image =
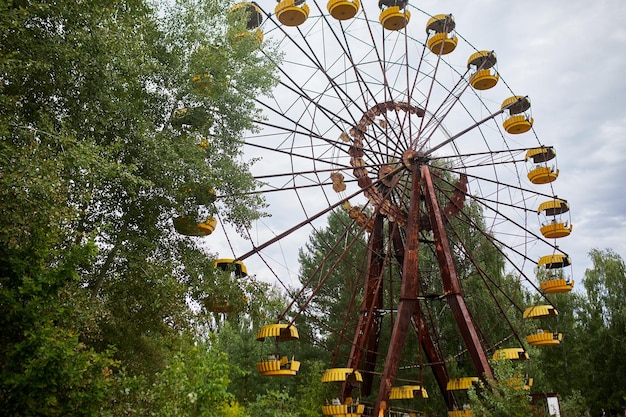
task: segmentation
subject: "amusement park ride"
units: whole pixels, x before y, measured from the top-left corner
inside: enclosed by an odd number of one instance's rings
[[[235,265],[237,274],[245,273],[244,261],[259,257],[279,277],[269,249],[305,229],[317,232],[331,211],[345,211],[350,221],[344,228],[358,231],[355,239],[346,232],[338,242],[327,242],[329,255],[319,262],[331,266],[300,278],[302,289],[278,320],[259,329],[256,339],[276,346],[256,367],[265,376],[294,376],[301,368],[297,359],[280,353],[284,345],[299,339],[296,321],[352,246],[365,242],[364,266],[353,266],[362,279],[355,290],[359,293],[354,322],[345,350],[344,367],[332,367],[325,372],[321,382],[337,385],[336,396],[322,407],[322,415],[342,417],[409,415],[393,404],[429,397],[420,375],[429,368],[452,417],[470,416],[459,395],[485,377],[494,377],[490,361],[529,359],[525,346],[557,346],[564,336],[548,328],[558,313],[549,300],[551,294],[572,291],[570,260],[556,242],[572,232],[568,201],[557,197],[552,186],[559,174],[554,147],[542,144],[535,132],[529,97],[513,93],[498,71],[495,51],[476,49],[456,31],[456,22],[451,14],[429,14],[403,0],[382,0],[361,5],[360,0],[331,0],[326,4],[312,0],[282,0],[271,10],[253,2],[237,3],[230,11],[244,13],[248,26],[237,38],[255,41],[261,54],[269,41],[284,54],[278,65],[280,80],[272,95],[256,98],[267,118],[258,121],[258,131],[247,135],[244,146],[251,157],[263,158],[254,172],[271,208],[284,206],[294,218],[292,226],[265,234],[228,259],[217,261],[222,269]],[[536,292],[541,302],[528,307],[499,305],[505,327],[512,313],[536,325],[536,332],[523,337],[514,329],[501,340],[491,340],[475,321],[476,312],[470,310],[464,283],[470,275],[483,283],[489,294],[511,291],[499,287],[499,278],[480,261],[488,246],[504,260],[505,267],[511,269],[522,284]],[[441,340],[437,317],[446,311],[464,344],[459,355]],[[180,233],[197,236],[215,233],[218,220],[211,216],[199,224],[178,217],[173,224]],[[464,356],[473,367],[472,376],[455,376],[449,362]],[[405,362],[409,338],[418,346],[418,364]],[[453,59],[464,48],[466,59]],[[290,217],[276,211],[277,218]],[[530,378],[523,387],[530,389]]]

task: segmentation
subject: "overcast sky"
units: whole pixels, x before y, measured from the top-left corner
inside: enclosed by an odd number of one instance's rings
[[[622,185],[626,180],[625,152],[626,148],[626,116],[623,101],[626,91],[626,29],[623,23],[626,19],[626,0],[568,1],[548,1],[528,0],[521,2],[498,0],[423,0],[410,3],[430,14],[451,13],[456,21],[458,34],[476,48],[496,51],[498,59],[498,71],[517,94],[526,95],[531,99],[535,130],[542,144],[555,146],[560,174],[554,185],[555,193],[570,203],[573,228],[572,235],[559,241],[560,249],[572,258],[574,278],[579,282],[590,264],[587,254],[592,248],[611,249],[626,257],[626,200]],[[290,271],[277,273],[288,282],[295,282],[297,248],[304,244],[311,229],[307,229],[274,246],[270,256],[290,263]],[[289,212],[270,196],[272,219],[268,219],[273,233],[279,233],[298,222],[300,218],[287,216]],[[208,246],[222,257],[233,257],[227,245],[233,245],[235,254],[240,255],[250,248],[244,243],[240,244],[233,238],[229,241],[217,230]],[[248,268],[263,279],[274,280],[264,264],[250,258]],[[267,159],[258,163],[262,172],[271,171],[276,161]],[[415,21],[409,22],[423,30],[424,16],[414,13]],[[265,0],[257,2],[266,10],[273,10],[276,2]],[[286,59],[299,59],[288,55]],[[255,243],[262,243],[265,237]]]
[[[626,2],[622,0],[574,1],[548,1],[528,0],[523,2],[493,1],[422,1],[423,7],[447,7],[456,18],[458,31],[477,45],[490,45],[498,53],[499,68],[510,85],[514,85],[517,91],[525,91],[532,100],[535,128],[544,143],[554,145],[557,152],[560,175],[555,186],[559,196],[570,202],[573,227],[572,235],[559,244],[571,256],[575,275],[581,277],[589,264],[588,253],[591,248],[612,249],[622,256],[626,256],[626,199],[623,187],[626,180],[626,119],[624,99],[626,92],[626,27],[622,24],[626,16]]]

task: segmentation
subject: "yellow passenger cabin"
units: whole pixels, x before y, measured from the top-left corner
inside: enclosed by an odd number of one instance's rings
[[[429,19],[426,26],[426,31],[428,35],[427,46],[432,53],[439,55],[445,55],[451,53],[456,49],[458,42],[458,37],[453,33],[456,24],[451,14],[438,14]]]
[[[552,319],[558,315],[558,311],[551,305],[537,305],[526,308],[523,314],[523,319],[533,319],[540,322],[540,327],[536,329],[535,333],[527,335],[526,338],[530,345],[535,346],[549,346],[559,344],[562,339],[562,334],[547,329],[548,321],[544,319]]]
[[[394,31],[404,29],[410,20],[410,11],[406,9],[408,1],[406,0],[379,0],[378,4],[381,11],[379,17],[380,24],[387,30]]]
[[[446,389],[448,391],[454,391],[467,390],[473,386],[473,385],[479,381],[479,377],[463,377],[459,378],[455,378],[451,379],[447,382]]]
[[[309,6],[306,4],[304,0],[283,0],[278,2],[274,10],[276,16],[280,23],[286,26],[293,27],[303,24],[309,16],[310,10]]]
[[[538,214],[541,218],[541,224],[540,231],[545,238],[560,238],[568,236],[571,232],[573,228],[569,215],[565,216],[565,214],[569,212],[569,205],[565,200],[557,199],[542,202],[537,210]]]
[[[495,67],[497,63],[497,59],[496,54],[492,51],[483,50],[473,53],[468,60],[467,67],[472,70],[469,80],[469,84],[476,90],[486,90],[494,87],[497,83],[499,79],[499,75]]]
[[[527,176],[530,181],[534,184],[545,184],[550,183],[556,180],[559,174],[559,170],[555,164],[548,164],[548,161],[554,160],[556,156],[555,148],[549,147],[530,148],[526,153],[525,158],[527,162],[533,163],[529,168]]]
[[[362,416],[365,410],[365,405],[361,403],[359,398],[360,386],[363,381],[362,375],[358,371],[351,368],[332,368],[325,371],[322,377],[322,383],[335,385],[336,391],[350,392],[350,395],[343,398],[340,396],[326,399],[326,404],[322,406],[322,413],[324,416],[347,417],[358,417]],[[349,389],[347,391],[341,390],[344,385]]]
[[[179,216],[173,219],[173,224],[176,231],[180,234],[186,236],[201,237],[210,235],[215,229],[217,225],[217,220],[212,216],[208,216],[204,222],[196,222],[193,218],[186,216]]]
[[[360,0],[329,0],[327,4],[327,9],[330,15],[334,18],[338,20],[347,20],[353,18],[358,12],[360,8]]]
[[[300,367],[300,362],[295,360],[293,356],[289,357],[281,353],[279,345],[283,342],[297,340],[299,337],[297,329],[293,325],[287,324],[270,324],[262,327],[257,333],[256,340],[260,342],[264,342],[263,353],[260,362],[256,363],[256,368],[260,375],[265,376],[292,376],[296,375]]]
[[[541,257],[536,265],[544,271],[545,276],[541,277],[540,288],[544,293],[559,293],[570,292],[574,286],[574,281],[569,274],[569,276],[565,274],[565,268],[571,266],[571,260],[566,254],[554,254]]]
[[[494,352],[492,359],[495,360],[525,360],[529,359],[527,352],[522,348],[502,348],[504,349],[499,349]]]
[[[530,130],[534,122],[534,120],[529,112],[531,105],[529,97],[519,96],[512,96],[503,101],[500,108],[510,115],[503,121],[503,127],[508,134],[519,134],[524,133]]]
[[[390,400],[394,400],[413,399],[421,398],[428,399],[428,394],[425,388],[424,388],[419,385],[404,385],[406,386],[392,387],[389,398]]]

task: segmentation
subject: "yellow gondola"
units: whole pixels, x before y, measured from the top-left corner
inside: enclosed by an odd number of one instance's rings
[[[407,0],[379,0],[378,4],[381,11],[379,18],[380,23],[385,29],[394,31],[403,29],[407,25],[410,20],[410,11],[406,10]]]
[[[403,385],[405,386],[393,387],[392,388],[389,395],[389,400],[394,404],[391,407],[391,403],[387,414],[390,417],[394,416],[399,417],[416,417],[417,413],[410,413],[406,411],[407,408],[412,409],[417,408],[414,404],[417,399],[428,399],[428,395],[426,389],[419,385]],[[395,410],[396,407],[402,408],[403,411]]]
[[[256,2],[240,2],[235,4],[230,8],[229,12],[235,12],[242,11],[245,13],[246,21],[246,29],[251,30],[256,29],[260,27],[263,21],[263,14],[261,9]]]
[[[352,18],[356,15],[359,10],[360,6],[360,0],[329,0],[327,4],[327,9],[332,17],[338,20],[347,20]]]
[[[202,301],[202,303],[208,311],[216,313],[231,313],[238,310],[237,306],[226,297],[207,296]],[[244,302],[246,301],[245,297],[241,298]]]
[[[527,341],[534,346],[547,346],[559,344],[562,339],[562,334],[552,332],[543,328],[539,328],[535,333],[526,336]],[[532,319],[539,320],[556,317],[558,315],[558,311],[551,305],[538,305],[529,307],[524,311],[523,316],[524,319]]]
[[[187,216],[179,216],[173,219],[174,228],[181,235],[197,237],[206,236],[210,235],[215,229],[218,221],[212,216],[208,216],[204,222],[198,222]]]
[[[203,298],[201,301],[207,311],[215,313],[227,313],[240,312],[244,310],[248,304],[249,300],[241,288],[235,284],[230,286],[226,293],[215,294],[211,294]]]
[[[472,87],[477,90],[486,90],[495,86],[499,79],[499,75],[495,68],[497,61],[496,54],[492,51],[483,50],[476,52],[469,57],[467,66],[474,69],[469,78],[469,82]]]
[[[278,2],[274,11],[278,19],[283,25],[293,27],[298,26],[305,22],[309,15],[310,11],[309,6],[302,0],[284,0]]]
[[[494,352],[492,359],[495,360],[525,360],[529,359],[527,352],[522,348],[502,348],[504,349],[499,349]]]
[[[517,390],[526,390],[526,391],[530,390],[534,382],[533,378],[526,376],[522,376],[518,374],[506,379],[505,382],[510,386]]]
[[[211,125],[213,121],[212,116],[203,107],[182,107],[174,111],[170,117],[169,121],[172,126],[177,129],[181,129],[185,126],[191,128],[200,128],[207,125]]]
[[[209,206],[215,202],[217,198],[216,191],[212,185],[197,181],[191,181],[182,184],[179,188],[180,196],[185,199],[192,199],[197,204],[203,206]]]
[[[231,259],[218,259],[214,261],[214,267],[221,269],[225,271],[233,271],[236,277],[242,278],[247,276],[247,269],[245,265],[242,261]]]
[[[527,341],[534,346],[548,346],[557,345],[561,342],[562,338],[562,333],[555,333],[539,329],[537,333],[526,336]]]
[[[569,257],[563,254],[543,255],[538,262],[538,267],[547,270],[547,276],[540,283],[540,289],[546,293],[562,293],[571,291],[574,286],[574,282],[570,277],[566,277],[564,273],[564,268],[571,265],[571,261]]]
[[[195,92],[202,95],[211,96],[215,95],[217,88],[216,84],[213,77],[210,73],[204,73],[202,74],[198,74],[192,77],[191,83],[193,88]]]
[[[574,284],[574,280],[558,279],[546,281],[540,283],[540,287],[544,292],[549,293],[559,293],[570,292],[573,288]]]
[[[256,2],[241,2],[235,4],[230,8],[229,12],[233,13],[237,13],[241,12],[245,14],[246,30],[233,33],[229,33],[229,40],[232,42],[241,40],[246,38],[250,38],[256,41],[258,47],[264,38],[264,34],[259,28],[263,21],[263,12]]]
[[[362,416],[365,410],[365,405],[360,403],[359,397],[352,394],[350,397],[342,398],[337,397],[332,399],[327,399],[327,404],[322,406],[322,412],[323,416],[358,417]],[[322,383],[332,383],[341,386],[344,384],[350,385],[352,391],[356,390],[363,381],[362,376],[359,372],[351,368],[333,368],[325,371],[322,377]]]
[[[569,206],[566,201],[558,199],[544,201],[537,209],[538,214],[543,217],[541,224],[540,230],[543,236],[547,238],[560,238],[568,236],[574,228],[569,219],[563,219],[563,215],[569,211]]]
[[[523,314],[523,319],[536,318],[543,318],[554,317],[558,315],[558,311],[551,305],[537,305],[526,308]]]
[[[390,400],[396,400],[411,399],[422,398],[426,399],[428,396],[426,389],[421,387],[420,385],[405,385],[407,386],[393,387],[391,390],[389,397]]]
[[[289,360],[287,356],[281,354],[279,350],[279,343],[298,339],[299,335],[295,326],[286,324],[270,324],[262,327],[257,333],[256,340],[262,342],[268,339],[273,339],[271,344],[273,349],[271,353],[262,356],[261,362],[256,363],[257,372],[264,376],[292,376],[296,375],[300,367],[300,362],[295,360],[293,356]]]
[[[504,129],[510,134],[519,134],[524,133],[531,129],[534,121],[532,117],[528,114],[531,106],[529,98],[522,96],[512,96],[503,101],[500,108],[509,112],[509,116],[504,120],[503,125]]]
[[[463,377],[461,378],[455,378],[451,379],[447,382],[446,389],[448,391],[467,390],[473,386],[473,385],[479,381],[479,377]]]
[[[446,385],[446,391],[466,391],[480,382],[478,377],[462,377],[460,378],[454,378],[449,380]],[[469,403],[469,399],[466,393],[454,394],[463,404],[462,410],[452,410],[448,411],[448,416],[458,417],[461,416],[469,416],[471,415]]]
[[[530,149],[526,152],[525,159],[527,161],[532,161],[533,165],[529,170],[527,175],[530,181],[534,184],[544,184],[552,182],[556,180],[559,174],[559,170],[554,165],[548,166],[547,162],[554,159],[556,155],[554,148],[550,147],[542,147]]]
[[[438,55],[445,55],[451,53],[456,47],[458,43],[458,37],[452,33],[455,28],[455,22],[452,15],[438,14],[429,19],[426,26],[426,31],[429,36],[427,43],[427,46],[430,51]]]
[[[448,417],[471,417],[472,415],[471,410],[469,409],[466,409],[462,410],[456,410],[448,411]]]

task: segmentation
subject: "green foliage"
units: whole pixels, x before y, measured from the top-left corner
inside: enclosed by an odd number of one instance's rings
[[[298,400],[298,410],[297,415],[301,417],[318,417],[321,413],[321,407],[331,396],[335,396],[337,392],[328,393],[329,387],[321,382],[322,376],[325,371],[329,366],[327,362],[311,359],[305,362],[305,366],[299,374],[299,380],[295,395]]]
[[[78,277],[75,271],[93,258],[93,246],[77,247],[62,259],[47,249],[49,238],[44,235],[36,235],[29,241],[33,243],[26,247],[9,249],[5,246],[0,246],[0,325],[3,329],[0,339],[0,406],[5,414],[25,416],[36,415],[62,416],[67,415],[94,415],[111,395],[113,380],[110,375],[117,366],[108,350],[96,351],[81,340],[82,327],[93,320],[93,313],[79,307],[86,305],[75,296]]]
[[[537,349],[532,352],[532,358],[542,365],[543,375],[537,382],[536,389],[545,392],[557,392],[561,395],[562,416],[578,416],[589,413],[599,415],[602,409],[623,410],[625,393],[623,385],[618,382],[626,379],[626,371],[623,358],[626,354],[626,312],[623,301],[626,296],[626,270],[623,259],[613,251],[592,249],[589,253],[594,266],[586,270],[583,282],[584,291],[553,295],[550,301],[559,311],[555,325],[563,335],[563,340],[560,345],[550,348]]]
[[[276,84],[274,68],[277,57],[273,45],[265,40],[262,54],[256,36],[246,34],[245,17],[221,0],[182,0],[156,5],[143,0],[82,2],[9,0],[0,3],[0,324],[0,407],[6,415],[88,415],[317,416],[325,393],[319,375],[330,362],[327,351],[342,342],[329,329],[353,328],[356,315],[343,322],[350,305],[359,306],[365,262],[365,241],[342,210],[330,215],[328,228],[318,232],[301,252],[302,276],[327,281],[308,311],[313,319],[297,321],[302,339],[294,351],[303,364],[298,377],[286,380],[262,378],[253,371],[261,346],[253,339],[256,328],[273,320],[282,309],[282,295],[251,278],[243,280],[213,270],[211,256],[197,239],[175,235],[171,220],[180,214],[198,221],[212,215],[244,232],[252,221],[264,215],[264,202],[254,191],[258,184],[248,171],[253,162],[242,159],[242,133],[262,117],[253,101]],[[593,268],[585,272],[586,295],[554,298],[565,339],[559,348],[532,353],[544,363],[545,376],[537,376],[540,389],[567,392],[563,405],[563,417],[579,417],[582,408],[619,407],[624,401],[626,326],[624,261],[614,252],[592,250]],[[503,258],[487,237],[469,225],[481,226],[479,208],[468,204],[458,219],[449,221],[451,243],[468,304],[489,334],[502,338],[500,313],[493,305],[488,288],[504,290],[496,295],[500,304],[512,309],[523,297],[514,276],[504,274]],[[505,384],[489,381],[491,389],[476,393],[476,414],[519,415],[526,410],[525,395]],[[454,351],[460,344],[453,321],[440,322],[441,336]],[[229,301],[236,307],[232,312],[211,311],[206,305],[210,296]],[[424,291],[436,294],[442,290],[424,273]],[[350,253],[342,258],[336,242],[352,242]],[[476,249],[474,259],[464,256],[464,245]],[[329,327],[321,327],[318,320],[330,316]],[[206,341],[208,334],[220,330],[216,340]],[[434,260],[425,249],[419,257]]]
[[[304,325],[313,329],[315,333],[321,335],[317,340],[331,349],[339,344],[347,345],[344,340],[340,340],[334,331],[345,327],[351,330],[356,324],[357,318],[355,314],[349,315],[360,307],[362,301],[360,294],[355,293],[355,289],[363,287],[367,258],[364,254],[366,245],[363,236],[359,234],[360,227],[351,220],[343,210],[336,210],[331,213],[328,219],[328,227],[319,230],[314,234],[310,236],[309,240],[299,252],[299,259],[301,271],[300,276],[304,284],[308,279],[315,283],[323,282],[308,307]],[[310,317],[314,318],[312,322],[306,322]],[[347,316],[350,322],[343,323]],[[326,326],[320,326],[324,321]]]
[[[190,338],[181,338],[178,351],[174,352],[167,358],[164,369],[156,374],[152,383],[141,376],[120,375],[117,384],[118,392],[114,399],[103,412],[106,415],[140,415],[161,416],[248,417],[243,407],[236,402],[228,391],[230,366],[228,356],[208,343],[199,343]]]
[[[248,410],[251,415],[262,417],[289,417],[297,415],[297,399],[285,392],[272,390],[264,394],[257,397],[255,401],[248,406]]]
[[[590,407],[595,410],[612,407],[618,408],[623,406],[626,393],[626,386],[615,382],[626,380],[626,363],[623,359],[626,355],[626,308],[624,302],[626,298],[626,267],[622,258],[611,250],[602,251],[595,249],[589,252],[594,267],[585,271],[584,285],[586,292],[586,299],[577,312],[580,325],[580,336],[578,340],[585,347],[583,360],[587,365],[587,371],[582,375],[585,385],[579,388],[588,399]]]
[[[192,337],[202,319],[194,308],[208,293],[220,291],[202,278],[214,276],[210,256],[195,240],[174,234],[171,219],[181,214],[202,220],[210,213],[242,230],[262,214],[263,200],[253,192],[257,184],[248,170],[253,162],[241,159],[242,135],[260,115],[254,107],[254,97],[268,90],[274,82],[271,44],[266,56],[248,42],[233,42],[231,30],[243,24],[235,17],[226,15],[228,4],[220,0],[168,2],[166,14],[144,0],[79,2],[63,0],[54,2],[17,0],[0,3],[0,294],[3,333],[0,337],[0,393],[3,411],[25,415],[94,415],[109,401],[108,413],[130,413],[128,388],[139,404],[165,403],[166,389],[155,378],[188,378],[188,384],[200,384],[203,391],[196,392],[203,402],[212,404],[212,411],[184,408],[185,412],[215,415],[216,408],[230,415],[242,414],[238,405],[229,401],[223,379],[213,385],[194,379],[170,357],[186,337]],[[192,79],[198,72],[219,74],[219,94],[205,94],[193,88]],[[186,350],[196,372],[223,372]],[[171,114],[186,107],[199,110],[185,122],[170,121]]]
[[[491,363],[494,374],[494,379],[487,378],[478,390],[474,387],[470,388],[468,394],[470,401],[470,405],[473,415],[488,417],[527,417],[532,415],[531,399],[528,391],[523,388],[525,384],[523,371],[511,361],[499,361]]]
[[[163,415],[174,416],[203,416],[216,415],[214,411],[232,398],[227,392],[228,382],[228,364],[227,357],[222,353],[205,345],[195,345],[168,358],[166,368],[156,376],[152,389],[154,397],[153,408]]]
[[[560,401],[560,412],[562,417],[582,417],[586,415],[587,407],[586,401],[584,397],[580,391],[575,391],[572,395],[564,398]]]

